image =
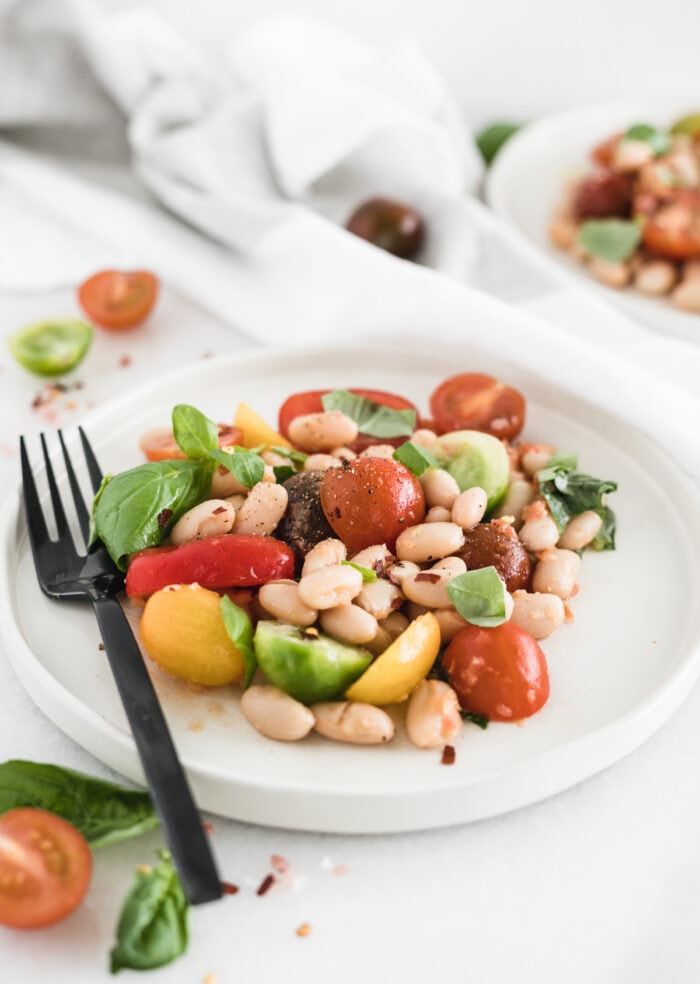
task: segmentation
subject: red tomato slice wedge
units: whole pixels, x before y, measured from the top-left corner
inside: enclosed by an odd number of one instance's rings
[[[111,270],[105,270],[94,275],[81,284],[78,290],[78,301],[90,320],[105,329],[118,331],[135,327],[143,323],[151,312],[156,302],[159,290],[159,279],[150,272],[141,270],[130,272]]]
[[[665,257],[681,261],[700,257],[700,193],[695,191],[683,191],[662,205],[646,219],[642,228],[642,239],[648,249]]]
[[[38,808],[15,808],[0,816],[0,923],[16,928],[27,929],[44,927],[60,921],[74,911],[87,893],[92,873],[92,854],[85,837],[71,824],[61,817]]]
[[[139,445],[144,454],[149,461],[172,460],[183,460],[187,457],[181,450],[175,441],[172,430],[167,428],[161,428],[144,433],[139,441]],[[243,440],[243,433],[239,427],[223,424],[218,424],[219,436],[218,434],[219,448],[233,445],[241,445]]]
[[[449,378],[436,388],[429,400],[430,411],[439,433],[463,430],[476,430],[488,433],[502,440],[513,440],[521,431],[525,421],[526,403],[524,396],[517,390],[488,375],[477,373],[462,373]]]

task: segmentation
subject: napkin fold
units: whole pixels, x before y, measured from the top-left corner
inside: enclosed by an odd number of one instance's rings
[[[655,334],[619,314],[583,290],[572,289],[552,267],[477,199],[482,165],[453,95],[413,42],[403,41],[379,52],[324,25],[288,14],[265,21],[237,39],[221,57],[201,52],[142,7],[107,13],[85,0],[0,0],[0,125],[8,139],[0,142],[0,215],[14,233],[0,238],[0,289],[49,289],[74,284],[101,266],[145,266],[259,345],[388,342],[454,346],[464,339],[482,356],[510,360],[563,384],[645,430],[700,482],[699,401],[695,394],[700,348]],[[411,202],[425,217],[430,236],[420,264],[399,260],[344,231],[344,220],[357,203],[379,193]],[[47,135],[62,135],[62,154],[37,153]]]

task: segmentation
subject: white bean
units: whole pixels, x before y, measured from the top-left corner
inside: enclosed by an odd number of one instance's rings
[[[455,523],[449,522],[435,522],[418,524],[403,531],[396,540],[396,553],[400,560],[408,560],[419,563],[440,559],[454,552],[464,545],[465,538],[462,528]]]
[[[531,593],[523,590],[517,590],[512,594],[513,604],[513,611],[510,619],[513,623],[526,631],[536,639],[544,639],[553,633],[565,621],[565,610],[563,600],[557,595],[549,593],[535,592]]]
[[[410,438],[411,442],[428,450],[437,444],[438,440],[437,436],[435,432],[426,428],[419,428],[413,432]]]
[[[441,642],[446,645],[455,635],[469,624],[459,612],[454,608],[435,609],[433,613],[438,623],[440,630]]]
[[[360,453],[359,457],[371,457],[380,458],[388,460],[392,460],[396,449],[393,445],[383,444],[379,444],[375,445],[371,445],[366,448]]]
[[[409,738],[417,747],[426,749],[440,747],[453,741],[461,733],[463,726],[458,697],[454,690],[445,682],[434,679],[421,681],[409,700],[406,713],[406,727]]]
[[[402,590],[407,599],[428,608],[442,608],[451,607],[453,603],[448,594],[447,588],[451,580],[466,570],[466,564],[463,570],[454,570],[436,565],[430,569],[419,572],[411,577],[405,579],[402,584]]]
[[[403,598],[401,589],[390,580],[380,577],[376,581],[363,584],[355,600],[357,605],[373,615],[378,620],[384,619],[401,605]]]
[[[298,416],[290,422],[288,430],[289,440],[298,448],[309,453],[320,452],[329,452],[338,447],[349,444],[356,440],[359,433],[357,423],[345,414],[338,410],[332,410]]]
[[[534,592],[550,593],[558,595],[562,600],[567,600],[576,586],[576,581],[581,565],[581,560],[578,554],[572,551],[555,547],[544,552],[540,557],[533,573],[532,586]]]
[[[373,705],[358,702],[338,701],[314,704],[311,709],[315,718],[315,728],[320,734],[337,741],[359,744],[382,744],[394,737],[395,727],[392,718],[382,709]]]
[[[589,269],[592,275],[598,280],[607,286],[615,288],[620,288],[626,286],[631,280],[632,273],[630,264],[621,262],[612,262],[598,257],[594,257],[589,264]]]
[[[350,461],[356,458],[357,454],[351,448],[344,446],[331,449],[330,456],[334,458],[341,460],[341,464],[343,460]]]
[[[447,556],[433,565],[431,570],[444,571],[442,570],[451,572],[453,576],[465,573],[467,570],[467,564],[462,558],[455,556]]]
[[[299,584],[295,581],[287,579],[281,579],[268,582],[260,587],[258,594],[258,601],[266,613],[281,621],[288,622],[300,626],[310,626],[315,622],[318,616],[318,610],[309,606],[301,599],[299,592]]]
[[[379,573],[383,571],[395,561],[395,557],[385,544],[378,544],[367,547],[355,554],[350,558],[351,562]]]
[[[442,506],[433,506],[428,509],[424,518],[424,522],[428,523],[439,522],[452,522],[452,514],[450,509]]]
[[[172,528],[170,535],[173,544],[178,545],[195,540],[229,533],[235,523],[236,511],[233,505],[225,500],[217,499],[210,499],[195,506],[182,515]]]
[[[353,645],[365,645],[374,639],[378,630],[378,622],[374,616],[356,604],[347,604],[322,611],[320,618],[320,624],[323,631],[337,640]]]
[[[299,597],[310,607],[320,610],[324,610],[350,603],[361,591],[363,586],[362,573],[350,565],[333,565],[320,568],[299,580]]]
[[[659,259],[643,261],[636,271],[634,277],[634,285],[640,292],[655,296],[667,294],[673,287],[677,280],[677,270],[671,262]]]
[[[522,470],[531,478],[535,473],[545,467],[554,453],[555,449],[553,445],[545,444],[527,445],[522,452],[520,461]]]
[[[451,474],[442,468],[434,467],[429,467],[418,477],[424,493],[427,507],[440,506],[449,510],[460,493],[459,485]]]
[[[519,532],[519,539],[528,551],[537,553],[555,546],[559,540],[560,534],[556,522],[549,513],[538,518],[530,519],[524,523]]]
[[[233,532],[244,534],[270,535],[281,520],[286,510],[288,502],[288,494],[286,488],[282,485],[268,482],[263,480],[254,485],[237,514]]]
[[[245,718],[264,736],[278,741],[296,741],[306,736],[314,726],[315,720],[313,712],[304,705],[276,687],[253,685],[243,692],[240,703],[241,710]]]
[[[404,579],[416,573],[421,569],[418,564],[411,561],[396,561],[387,568],[386,574],[390,581],[396,584],[401,585]]]
[[[342,459],[323,453],[315,453],[308,456],[304,462],[303,471],[323,471],[329,468],[338,467],[342,466]]]
[[[572,550],[582,549],[586,546],[596,537],[602,526],[603,521],[601,516],[592,510],[588,510],[573,517],[567,524],[557,544],[561,548]]]
[[[388,633],[392,639],[396,638],[403,633],[410,623],[408,618],[401,611],[393,611],[380,621],[380,627]]]
[[[451,520],[463,529],[471,529],[481,521],[486,511],[488,500],[487,493],[483,488],[476,486],[462,491],[453,503],[451,515]]]
[[[216,498],[224,498],[236,494],[247,496],[249,489],[240,482],[230,470],[223,465],[219,465],[213,470],[210,495]]]
[[[338,565],[347,558],[347,549],[341,539],[329,538],[319,542],[306,554],[301,573],[302,578],[324,567]]]
[[[684,310],[692,312],[700,312],[700,279],[685,277],[671,293],[671,298],[675,304]]]

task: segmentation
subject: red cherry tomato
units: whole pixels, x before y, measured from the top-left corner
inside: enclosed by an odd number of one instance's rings
[[[324,474],[320,487],[321,506],[329,524],[338,537],[344,541],[351,555],[371,545],[384,543],[392,551],[398,535],[409,526],[422,522],[425,515],[425,500],[422,488],[413,474],[401,464],[393,460],[368,457],[354,459],[341,467],[328,469]]]
[[[321,389],[293,394],[287,398],[279,410],[278,423],[278,431],[287,438],[290,423],[295,417],[323,411],[321,397],[332,390]],[[418,421],[418,411],[413,403],[401,396],[382,391],[360,388],[350,388],[349,392],[395,410],[414,410]],[[377,438],[367,435],[360,434],[351,449],[359,453],[367,447],[378,444],[391,444],[397,447],[408,439],[405,436],[393,439]]]
[[[71,824],[61,817],[38,808],[17,808],[0,815],[0,924],[25,929],[44,927],[60,921],[74,911],[83,899],[89,887],[92,871],[92,854],[85,837]]]
[[[159,282],[156,276],[146,271],[123,272],[112,270],[98,272],[78,287],[78,299],[81,306],[91,321],[107,330],[122,330],[141,325],[152,311],[158,296]]]
[[[621,131],[610,136],[595,146],[591,151],[590,156],[593,162],[605,168],[612,167],[617,148],[623,135]]]
[[[436,388],[429,400],[431,414],[440,433],[466,429],[482,431],[504,440],[513,440],[521,431],[525,421],[526,403],[524,396],[516,389],[503,383],[491,376],[477,373],[463,373],[449,378]]]
[[[463,709],[496,721],[517,721],[530,716],[542,708],[549,696],[550,688],[547,664],[543,651],[533,637],[524,630],[508,621],[498,626],[486,629],[471,624],[458,633],[447,646],[442,659],[443,665]]]
[[[284,543],[272,537],[241,534],[227,534],[189,542],[182,545],[148,548],[136,554],[129,565],[126,578],[126,593],[131,597],[146,596],[171,584],[199,583],[203,587],[215,590],[260,585],[269,580],[294,577],[294,556],[292,550]]]
[[[186,456],[181,450],[175,441],[172,430],[165,428],[145,432],[139,442],[140,448],[149,461],[171,460],[185,460]],[[218,424],[218,439],[219,447],[223,447],[242,444],[243,432],[239,427],[223,424]]]
[[[675,260],[684,260],[700,257],[700,193],[695,191],[681,191],[674,198],[664,203],[651,215],[645,221],[642,230],[642,240],[649,250]]]

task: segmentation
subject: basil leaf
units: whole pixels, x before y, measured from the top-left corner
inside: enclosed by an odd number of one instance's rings
[[[113,974],[122,969],[148,970],[170,963],[184,952],[188,943],[188,918],[189,906],[168,851],[159,851],[161,863],[155,867],[138,870],[122,907],[116,931],[116,942],[110,954],[110,969]]]
[[[489,723],[489,719],[487,716],[478,714],[462,709],[460,713],[461,718],[465,721],[471,722],[483,730],[487,728]]]
[[[484,128],[476,137],[476,143],[486,165],[490,165],[504,144],[521,128],[521,124],[505,123],[494,123]]]
[[[131,554],[147,547],[159,545],[168,534],[174,524],[186,511],[207,498],[211,485],[211,471],[204,463],[188,460],[168,460],[156,462],[149,462],[113,476],[103,484],[93,505],[92,516],[94,530],[120,569],[126,569],[126,558]]]
[[[275,477],[275,479],[278,484],[282,484],[290,478],[294,476],[298,473],[294,467],[290,465],[282,465],[278,466],[273,466],[273,470]]]
[[[424,448],[410,441],[408,441],[398,447],[392,457],[411,471],[414,475],[419,476],[430,467],[440,467],[440,463],[437,458]]]
[[[589,255],[613,263],[623,262],[634,253],[641,239],[641,227],[637,222],[620,219],[601,219],[599,220],[588,220],[582,223],[577,234],[577,245]]]
[[[249,687],[257,668],[257,660],[253,645],[253,629],[251,621],[244,609],[237,605],[225,594],[221,599],[220,608],[226,630],[232,642],[239,650],[243,656],[244,662],[244,690]]]
[[[615,533],[616,525],[614,513],[605,503],[605,495],[617,490],[617,483],[599,479],[563,466],[555,467],[549,465],[536,474],[539,489],[561,533],[573,517],[589,510],[596,512],[603,520],[603,526],[591,544],[594,549],[601,550],[615,549]]]
[[[377,581],[377,575],[375,571],[362,565],[356,564],[350,561],[344,560],[341,561],[341,565],[349,566],[359,571],[362,576],[363,583],[373,583]]]
[[[185,455],[189,458],[198,459],[206,458],[209,451],[218,447],[218,428],[216,424],[194,407],[186,404],[179,404],[174,407],[172,413],[173,434],[176,442]]]
[[[289,459],[294,464],[302,468],[308,457],[308,454],[294,449],[281,446],[270,446],[269,450]]]
[[[247,488],[251,488],[262,479],[264,472],[264,463],[258,454],[247,449],[236,446],[234,452],[228,452],[221,449],[212,450],[208,452],[209,457],[232,472],[236,479]]]
[[[37,807],[58,815],[72,823],[94,847],[118,842],[143,833],[158,826],[158,819],[147,792],[128,788],[55,765],[19,760],[10,760],[0,764],[0,814],[17,807]]]
[[[623,136],[623,141],[635,141],[647,144],[657,156],[668,152],[671,146],[671,139],[669,134],[647,124],[638,124],[629,128]]]
[[[415,410],[395,410],[374,402],[345,390],[336,390],[322,396],[322,404],[325,410],[339,410],[356,422],[361,433],[379,438],[387,438],[410,435],[415,430],[416,414]]]
[[[492,627],[502,624],[505,620],[505,585],[492,565],[484,568],[471,570],[452,579],[447,586],[448,595],[458,612],[470,623],[484,627]]]

